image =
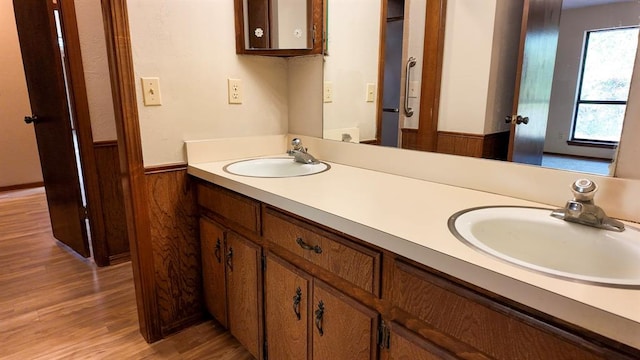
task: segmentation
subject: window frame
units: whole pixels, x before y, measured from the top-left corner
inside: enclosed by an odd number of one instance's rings
[[[579,106],[583,104],[608,105],[625,105],[625,113],[629,97],[627,93],[626,100],[581,100],[586,61],[589,44],[590,34],[605,31],[612,31],[628,29],[640,29],[640,26],[621,26],[619,27],[601,29],[587,30],[585,33],[585,40],[582,49],[582,57],[580,63],[580,69],[577,86],[576,98],[574,102],[573,117],[571,125],[570,137],[567,142],[570,145],[609,148],[615,149],[618,145],[620,141],[610,141],[590,139],[576,138],[575,134],[576,126],[578,119],[578,112]]]

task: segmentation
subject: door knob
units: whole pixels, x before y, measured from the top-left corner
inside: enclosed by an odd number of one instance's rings
[[[25,123],[28,124],[35,122],[39,119],[38,118],[36,115],[31,115],[33,116],[25,116],[24,119]]]
[[[529,120],[529,118],[527,117],[523,117],[519,115],[512,115],[510,116],[506,116],[505,118],[505,122],[508,123],[512,123],[518,125],[522,123],[527,124],[528,124]]]

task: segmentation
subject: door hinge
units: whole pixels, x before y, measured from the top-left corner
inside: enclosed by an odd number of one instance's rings
[[[88,211],[87,207],[86,206],[82,206],[81,210],[82,212],[83,219],[87,219],[89,218]]]
[[[265,270],[266,272],[266,256],[267,255],[263,254],[261,256],[261,263],[263,273]]]
[[[316,33],[317,29],[316,25],[313,25],[312,32],[312,46],[314,46],[316,42]]]
[[[381,321],[378,330],[377,342],[378,346],[382,349],[389,349],[390,345],[390,331],[384,321]]]
[[[266,338],[263,343],[263,359],[266,360],[268,359],[268,344]]]

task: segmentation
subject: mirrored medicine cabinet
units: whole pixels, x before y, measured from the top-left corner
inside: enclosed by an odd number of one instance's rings
[[[323,50],[323,0],[234,0],[236,36],[236,53],[248,55],[279,56],[291,56],[321,54]]]

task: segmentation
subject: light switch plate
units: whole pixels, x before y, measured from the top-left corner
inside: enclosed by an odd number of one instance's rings
[[[326,103],[331,103],[333,100],[333,83],[330,81],[326,81],[324,82],[323,95],[323,102]]]
[[[162,104],[160,89],[159,84],[159,78],[155,77],[143,77],[141,78],[143,97],[143,102],[145,106],[158,106]]]
[[[367,83],[366,90],[366,102],[374,102],[376,89],[375,84],[371,83]]]
[[[242,104],[242,81],[239,79],[234,79],[228,78],[228,104]]]

